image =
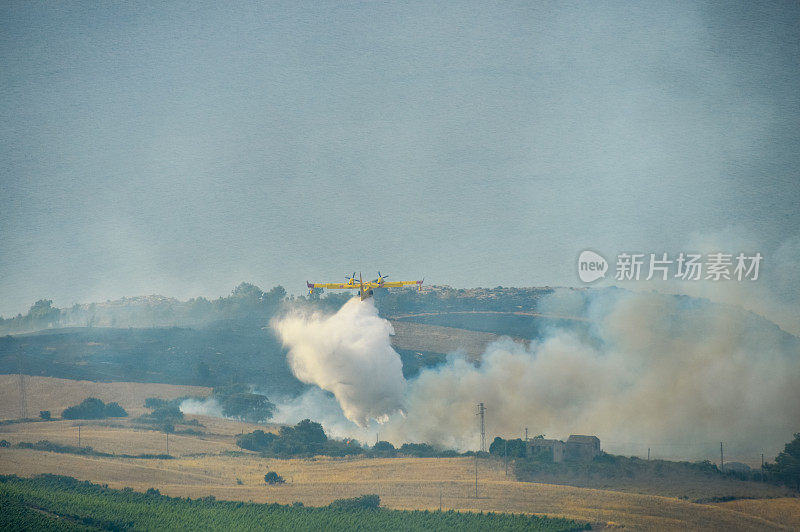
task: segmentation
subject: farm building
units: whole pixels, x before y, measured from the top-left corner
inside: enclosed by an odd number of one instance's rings
[[[572,461],[591,461],[594,457],[599,455],[601,451],[600,446],[600,440],[596,436],[580,435],[570,435],[565,446],[565,459]]]
[[[540,453],[548,453],[553,462],[557,463],[563,461],[565,452],[565,442],[554,439],[532,438],[527,441],[526,456],[530,457],[540,455]]]
[[[601,453],[600,444],[600,440],[596,436],[578,435],[570,435],[566,443],[560,440],[554,439],[546,439],[540,436],[528,439],[526,449],[526,457],[536,457],[543,459],[551,458],[554,463],[558,463],[565,460],[572,461],[590,461]]]

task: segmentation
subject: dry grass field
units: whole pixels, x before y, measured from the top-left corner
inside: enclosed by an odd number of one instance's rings
[[[716,504],[719,507],[759,517],[771,522],[779,524],[790,530],[800,530],[800,498],[777,498],[767,500],[747,499],[737,500]]]
[[[211,388],[204,387],[153,383],[77,381],[57,378],[34,376],[24,376],[26,403],[26,417],[38,417],[40,411],[46,410],[51,411],[53,417],[59,417],[64,408],[77,404],[87,397],[95,397],[107,402],[117,402],[133,417],[149,412],[143,406],[146,397],[159,397],[165,399],[171,399],[189,395],[207,396],[211,394]],[[0,419],[12,419],[20,417],[19,379],[18,375],[0,375]]]
[[[258,426],[207,417],[187,416],[202,423],[201,435],[169,435],[171,460],[84,456],[13,448],[0,448],[0,474],[32,475],[46,473],[67,475],[119,488],[128,486],[141,491],[154,486],[167,495],[188,497],[213,495],[219,499],[288,503],[300,501],[307,505],[326,505],[334,499],[372,493],[380,495],[383,506],[400,509],[437,509],[441,503],[443,509],[529,513],[571,518],[604,527],[621,527],[634,530],[786,530],[800,529],[800,498],[743,500],[703,505],[672,497],[518,481],[507,475],[500,461],[480,460],[478,494],[475,498],[475,463],[473,458],[301,459],[268,459],[236,448],[234,434],[252,431]],[[62,421],[17,423],[0,426],[0,438],[11,442],[47,440],[66,445],[77,445],[77,423],[81,424],[81,443],[103,452],[134,455],[163,453],[166,449],[166,434],[142,428],[129,418],[90,422]],[[28,408],[58,412],[90,395],[119,402],[135,416],[144,412],[142,406],[145,397],[156,396],[167,398],[208,393],[209,389],[178,386],[123,383],[97,384],[57,379],[29,378]],[[16,392],[16,376],[1,376],[0,398],[13,398]],[[284,486],[269,487],[263,482],[264,473],[274,470],[288,481]],[[14,417],[14,407],[3,405],[5,417]]]
[[[751,500],[709,505],[693,503],[673,498],[553,485],[517,482],[506,477],[498,464],[480,463],[478,495],[475,499],[474,460],[469,458],[432,458],[279,460],[262,458],[246,453],[241,456],[213,455],[166,460],[97,458],[18,449],[0,449],[0,474],[14,473],[26,476],[47,472],[63,474],[119,488],[129,486],[140,491],[155,486],[168,495],[195,497],[213,495],[219,499],[287,503],[301,501],[308,505],[324,505],[338,498],[377,492],[385,506],[400,509],[436,509],[441,502],[443,509],[528,513],[567,517],[600,525],[637,530],[785,530],[795,528],[800,517],[800,499]],[[288,479],[285,486],[268,487],[263,483],[263,475],[272,469]]]

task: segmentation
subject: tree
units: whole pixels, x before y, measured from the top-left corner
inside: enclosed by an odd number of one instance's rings
[[[106,404],[105,409],[105,417],[127,417],[127,413],[117,402],[114,402]]]
[[[293,427],[285,426],[281,428],[278,435],[267,433],[261,430],[257,430],[252,433],[238,436],[236,442],[238,446],[252,451],[294,455],[299,454],[321,454],[326,450],[325,446],[328,441],[321,424],[305,419]],[[343,451],[360,450],[357,446],[347,446]]]
[[[69,407],[62,412],[62,419],[102,419],[108,417],[127,417],[127,413],[118,403],[114,402],[106,405],[101,399],[91,397],[86,399],[78,405]]]
[[[278,303],[283,300],[286,296],[286,291],[281,285],[277,285],[268,292],[262,294],[262,299],[265,303],[274,305]]]
[[[378,455],[383,456],[392,457],[396,455],[396,449],[390,442],[384,441],[378,441],[372,448],[372,453]]]
[[[29,309],[28,318],[34,323],[41,326],[51,326],[58,322],[61,312],[59,308],[52,307],[52,300],[47,300],[43,299],[35,302],[33,306]]]
[[[433,457],[437,455],[437,450],[427,443],[404,443],[399,450],[400,453],[405,455],[419,457]]]
[[[72,406],[65,409],[62,414],[62,419],[101,419],[105,417],[105,404],[99,399],[91,397],[81,402],[79,405]]]
[[[785,445],[784,451],[780,452],[776,458],[774,464],[766,464],[764,468],[773,473],[780,481],[796,490],[800,491],[800,433],[795,433],[793,440]]]
[[[510,458],[524,458],[526,455],[526,447],[525,443],[521,438],[506,440],[500,437],[496,437],[490,446],[489,450],[490,454],[498,456],[507,456]]]
[[[308,419],[304,419],[293,427],[281,427],[276,450],[290,454],[311,453],[319,453],[327,441],[327,438],[321,425]]]
[[[51,412],[49,411],[40,411],[40,418],[44,420],[51,420]]]
[[[285,483],[285,479],[273,471],[271,471],[266,474],[264,478],[266,483],[272,485]]]
[[[267,397],[259,394],[245,393],[236,393],[225,398],[222,402],[222,411],[225,416],[248,422],[255,423],[263,422],[271,418],[274,410],[275,405],[269,401]]]
[[[183,412],[177,407],[179,406],[167,404],[168,405],[154,409],[150,416],[154,420],[166,422],[181,422],[184,418]]]
[[[274,433],[266,433],[262,430],[255,430],[253,433],[243,434],[236,437],[236,444],[241,448],[257,452],[264,452],[270,450],[277,437]]]
[[[156,397],[149,397],[145,399],[144,407],[152,410],[169,405],[168,404],[168,401],[164,399]]]

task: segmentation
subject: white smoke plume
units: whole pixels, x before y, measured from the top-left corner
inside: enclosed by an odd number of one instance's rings
[[[219,403],[215,398],[211,397],[206,399],[188,398],[182,401],[179,406],[180,411],[185,414],[201,415],[224,418],[221,405]]]
[[[531,435],[541,434],[562,439],[572,434],[596,434],[608,452],[645,455],[650,447],[657,458],[712,459],[724,441],[727,456],[757,462],[762,452],[773,457],[800,427],[800,344],[798,318],[800,314],[800,237],[793,237],[765,254],[763,275],[757,282],[704,282],[683,286],[670,282],[657,293],[653,284],[622,289],[560,290],[541,304],[539,310],[580,318],[571,326],[552,326],[528,346],[505,339],[490,345],[477,364],[454,353],[439,367],[424,369],[408,383],[403,379],[400,359],[390,346],[391,324],[380,318],[371,302],[349,301],[335,316],[290,316],[273,324],[290,351],[289,359],[298,378],[333,393],[345,416],[338,413],[330,395],[315,390],[278,407],[287,422],[309,417],[320,421],[332,434],[373,441],[376,432],[391,443],[425,442],[462,450],[478,448],[479,439],[476,403],[487,404],[486,436],[521,437],[528,426]],[[691,251],[760,251],[751,241],[724,234],[693,238]],[[368,422],[371,418],[385,422],[381,426]]]
[[[710,458],[723,440],[734,455],[749,457],[776,452],[800,427],[800,341],[762,318],[737,308],[690,298],[653,293],[602,290],[588,293],[584,304],[576,304],[574,291],[554,294],[552,303],[582,307],[591,321],[590,331],[552,329],[545,338],[526,346],[506,339],[489,346],[478,365],[452,354],[446,364],[425,370],[407,384],[403,378],[397,355],[389,348],[390,325],[378,317],[373,306],[354,300],[334,316],[295,317],[275,323],[291,350],[292,367],[305,380],[333,392],[346,418],[359,423],[359,428],[344,420],[329,395],[315,390],[279,406],[277,417],[291,423],[306,417],[319,420],[333,435],[354,437],[369,442],[379,430],[382,438],[397,444],[405,442],[427,442],[457,449],[477,448],[478,440],[475,404],[486,403],[488,436],[520,437],[527,426],[533,434],[564,438],[572,433],[597,434],[610,452],[643,454],[651,446],[655,456],[692,459]],[[382,426],[366,424],[370,418],[386,421]],[[406,415],[391,414],[402,409]]]
[[[487,426],[490,436],[519,437],[527,426],[534,433],[563,438],[572,433],[597,434],[607,450],[638,454],[652,446],[662,457],[709,458],[722,440],[735,452],[752,458],[762,452],[775,452],[800,429],[800,354],[798,341],[765,320],[741,310],[657,293],[601,293],[590,305],[590,312],[599,314],[592,340],[582,334],[560,330],[529,347],[506,340],[490,346],[477,367],[458,357],[442,367],[422,372],[409,386],[406,404],[407,417],[391,426],[404,441],[428,441],[459,448],[477,447],[475,404],[482,401],[488,406]]]
[[[270,422],[293,425],[306,418],[311,419],[322,424],[327,435],[336,438],[354,438],[362,442],[374,441],[378,423],[373,421],[369,427],[357,426],[350,420],[346,418],[335,396],[328,392],[315,387],[298,396],[276,400],[276,409]]]
[[[315,385],[334,394],[346,418],[361,426],[366,426],[370,420],[385,421],[392,414],[401,410],[407,382],[402,375],[402,361],[390,345],[391,324],[378,316],[377,310],[370,299],[363,301],[353,297],[334,315],[291,313],[274,321],[272,325],[285,346],[289,348],[288,361],[296,377],[303,382]]]

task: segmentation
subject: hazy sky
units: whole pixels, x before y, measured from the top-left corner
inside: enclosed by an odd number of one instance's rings
[[[400,5],[377,2],[189,3],[169,2],[2,2],[0,16],[0,315],[24,312],[37,298],[52,298],[57,305],[152,293],[181,297],[226,295],[241,280],[301,293],[305,280],[338,280],[355,269],[457,286],[578,285],[574,261],[582,249],[660,251],[681,249],[695,234],[739,228],[754,236],[765,254],[800,233],[800,10],[798,2],[643,3],[421,2]]]

